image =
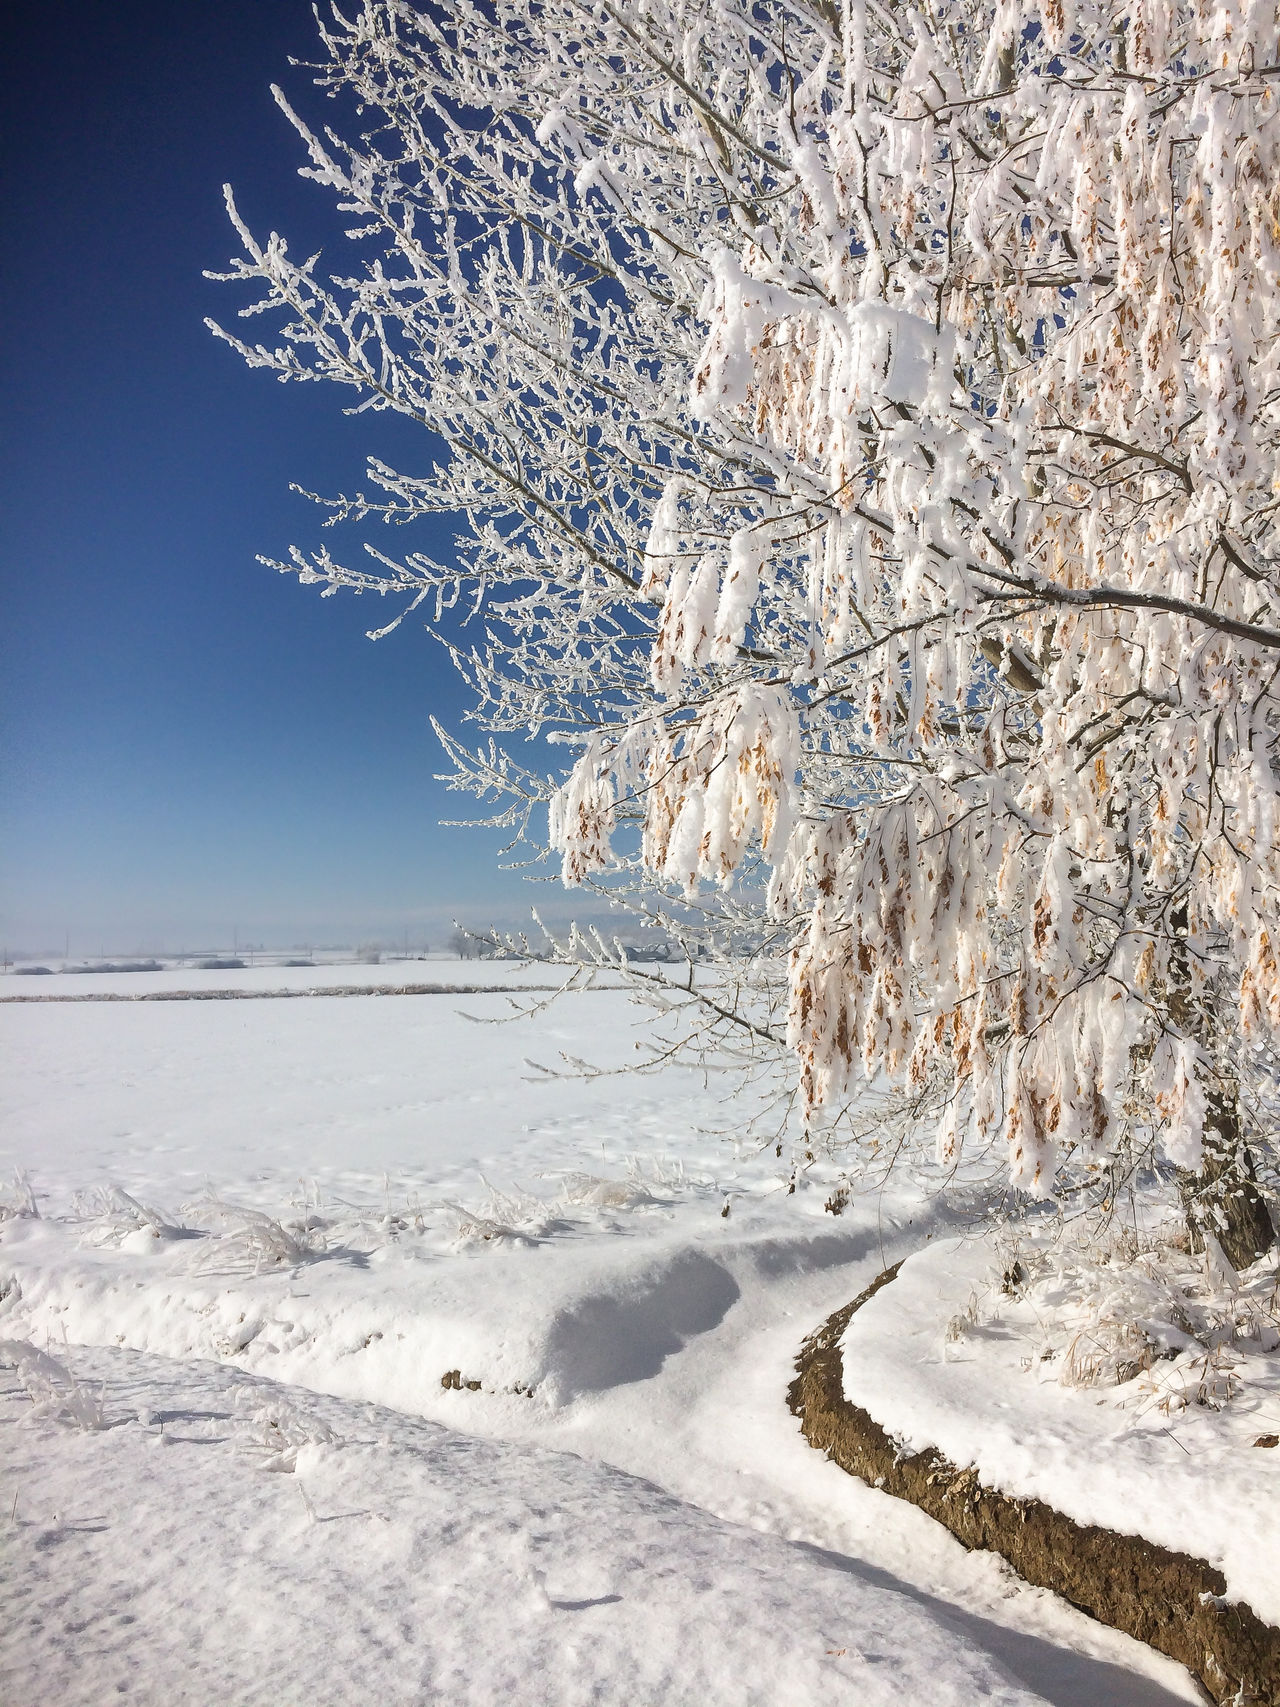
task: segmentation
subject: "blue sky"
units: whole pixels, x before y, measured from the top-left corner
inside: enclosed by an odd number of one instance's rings
[[[426,464],[431,448],[410,424],[386,417],[344,418],[336,389],[284,385],[248,369],[202,325],[205,314],[231,320],[239,303],[232,289],[202,279],[235,251],[220,192],[229,180],[252,227],[281,229],[297,252],[340,245],[327,194],[296,175],[301,152],[268,89],[277,80],[307,109],[309,76],[286,62],[311,51],[314,26],[306,0],[216,0],[216,4],[86,0],[28,8],[12,49],[3,125],[5,251],[2,266],[6,446],[0,468],[0,574],[3,578],[0,939],[6,946],[87,954],[241,941],[443,940],[449,918],[519,920],[556,897],[499,871],[498,835],[436,827],[468,806],[431,779],[442,764],[427,713],[458,727],[462,705],[445,660],[416,624],[372,645],[366,601],[325,599],[254,562],[320,538],[315,510],[287,489],[292,479],[321,492],[354,485],[368,452],[410,469]]]

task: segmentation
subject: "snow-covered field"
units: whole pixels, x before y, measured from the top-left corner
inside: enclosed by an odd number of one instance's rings
[[[340,990],[393,990],[404,987],[435,986],[444,991],[460,988],[541,988],[558,986],[567,975],[565,969],[538,962],[460,960],[453,956],[434,955],[421,959],[389,958],[375,962],[316,959],[312,964],[288,964],[275,955],[234,970],[175,961],[152,971],[115,971],[79,970],[75,962],[51,964],[47,976],[36,976],[16,969],[0,973],[0,997],[27,1001],[92,997],[158,998],[175,994],[259,996],[282,992],[291,995]]]
[[[670,1066],[657,1075],[531,1082],[526,1058],[553,1067],[563,1051],[610,1068],[632,1057],[645,1017],[614,990],[574,995],[506,1027],[475,1023],[511,1011],[505,994],[240,1001],[24,1003],[0,1005],[0,1168],[28,1171],[0,1228],[0,1444],[4,1467],[0,1698],[18,1707],[127,1698],[146,1703],[548,1702],[661,1703],[1027,1703],[1143,1707],[1200,1699],[1183,1671],[962,1548],[923,1515],[849,1478],[804,1444],[784,1397],[802,1336],[896,1258],[955,1226],[901,1197],[856,1202],[834,1220],[820,1179],[788,1196],[772,1159],[723,1135],[742,1120],[717,1078]],[[546,967],[411,966],[411,982],[548,983]],[[73,994],[68,976],[0,979],[0,995]],[[276,987],[282,968],[199,974],[218,988]],[[165,973],[83,978],[91,993],[155,989]],[[384,967],[342,970],[372,984],[394,983]]]

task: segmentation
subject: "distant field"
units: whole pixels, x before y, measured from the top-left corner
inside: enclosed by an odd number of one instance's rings
[[[419,960],[387,960],[381,963],[319,962],[310,966],[287,966],[275,960],[238,969],[201,967],[176,961],[153,971],[108,972],[52,970],[48,975],[32,975],[14,970],[0,974],[0,1001],[102,996],[157,997],[173,993],[251,995],[280,992],[298,994],[319,991],[398,989],[408,985],[456,989],[531,986],[558,987],[569,977],[569,970],[537,962],[465,961],[443,956]]]

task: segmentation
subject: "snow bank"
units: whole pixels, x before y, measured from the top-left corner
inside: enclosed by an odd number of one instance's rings
[[[1251,1445],[1280,1419],[1280,1373],[1274,1356],[1250,1358],[1243,1393],[1221,1410],[1194,1405],[1171,1414],[1156,1404],[1119,1405],[1091,1389],[1065,1387],[1036,1360],[1044,1332],[1014,1297],[997,1304],[1003,1264],[990,1243],[943,1239],[907,1259],[897,1277],[855,1313],[842,1342],[846,1395],[913,1453],[934,1446],[957,1466],[974,1465],[983,1483],[1010,1495],[1040,1499],[1079,1523],[1095,1524],[1203,1558],[1224,1572],[1230,1600],[1245,1600],[1264,1621],[1280,1626],[1280,1452]]]
[[[440,1406],[443,1381],[454,1371],[489,1397],[535,1395],[555,1407],[582,1395],[653,1377],[689,1337],[716,1327],[740,1294],[732,1269],[750,1255],[739,1240],[732,1254],[690,1247],[688,1216],[680,1238],[653,1236],[638,1251],[629,1239],[584,1237],[564,1222],[564,1237],[450,1254],[402,1234],[374,1247],[340,1246],[295,1264],[287,1255],[260,1267],[240,1228],[185,1237],[136,1228],[111,1245],[95,1247],[79,1226],[17,1217],[0,1227],[0,1274],[10,1289],[0,1318],[5,1335],[96,1346],[114,1343],[179,1359],[236,1357],[243,1367],[352,1399],[372,1400],[420,1415]]]

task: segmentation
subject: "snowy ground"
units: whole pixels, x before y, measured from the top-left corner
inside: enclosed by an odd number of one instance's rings
[[[978,1702],[1147,1707],[1200,1699],[1184,1672],[960,1547],[923,1515],[847,1477],[804,1444],[783,1396],[799,1340],[884,1266],[951,1226],[901,1200],[856,1203],[838,1220],[824,1213],[821,1185],[786,1196],[772,1166],[714,1133],[733,1119],[718,1081],[672,1067],[655,1077],[528,1083],[525,1057],[552,1065],[561,1050],[609,1065],[633,1056],[638,1015],[617,992],[571,995],[534,1019],[500,1028],[470,1022],[507,1011],[504,995],[288,1000],[0,1005],[0,1169],[27,1168],[38,1208],[0,1223],[0,1440],[5,1486],[0,1695],[6,1702],[353,1702],[857,1703]],[[0,994],[67,993],[62,978],[4,980]],[[262,979],[258,970],[216,974],[223,987]]]

